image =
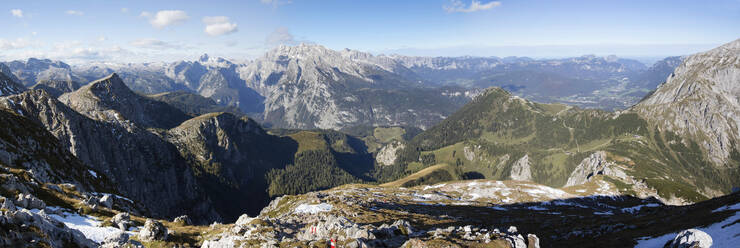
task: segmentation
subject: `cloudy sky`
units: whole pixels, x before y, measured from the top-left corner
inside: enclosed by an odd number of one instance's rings
[[[294,0],[124,1],[120,0],[28,1],[6,0],[0,9],[0,60],[24,59],[30,57],[58,59],[73,63],[92,61],[134,62],[193,59],[204,53],[240,60],[251,59],[279,44],[317,43],[333,49],[349,48],[376,53],[393,53],[435,56],[445,55],[559,57],[592,54],[602,55],[615,54],[628,57],[682,55],[704,50],[740,38],[740,0],[690,1],[601,1],[503,0],[499,1],[477,0],[374,0],[370,1],[348,0]]]

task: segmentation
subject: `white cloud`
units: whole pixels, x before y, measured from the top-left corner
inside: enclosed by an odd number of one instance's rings
[[[157,49],[161,50],[164,49],[179,48],[180,46],[163,41],[154,39],[141,39],[130,42],[130,45],[136,47],[152,49]]]
[[[19,38],[15,40],[10,40],[0,39],[0,49],[5,50],[18,49],[22,49],[27,47],[31,45],[31,42],[27,40],[22,38]]]
[[[147,18],[152,26],[158,29],[162,29],[168,26],[181,24],[190,18],[189,17],[186,12],[179,10],[163,10],[159,11],[155,14],[145,11],[140,14],[141,17]]]
[[[12,16],[20,18],[23,18],[23,11],[20,9],[12,9],[11,12]]]
[[[284,27],[279,27],[266,37],[265,43],[270,46],[275,45],[279,45],[283,44],[288,45],[292,45],[296,44],[296,42],[294,36],[289,32],[288,28]]]
[[[76,10],[67,10],[65,13],[69,15],[75,15],[80,16],[84,15],[84,12]]]
[[[215,16],[211,17],[203,17],[203,23],[206,24],[205,31],[208,35],[215,36],[223,35],[236,32],[238,29],[237,24],[230,22],[229,18],[225,16]]]
[[[497,1],[493,1],[486,3],[482,3],[476,0],[472,0],[471,4],[468,6],[460,0],[451,0],[449,4],[444,6],[443,5],[443,9],[449,13],[458,12],[468,13],[473,12],[492,9],[492,8],[500,6],[501,2]]]
[[[107,40],[108,39],[104,36],[99,36],[97,39],[98,42],[102,42]]]

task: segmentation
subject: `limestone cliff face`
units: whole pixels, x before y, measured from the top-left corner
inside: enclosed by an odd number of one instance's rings
[[[155,216],[174,216],[183,214],[183,210],[198,220],[216,220],[220,218],[211,206],[210,201],[196,182],[193,171],[173,145],[166,142],[156,135],[134,125],[125,126],[91,119],[76,112],[42,90],[34,90],[0,99],[0,105],[24,116],[42,125],[57,139],[59,143],[92,169],[109,177],[119,192],[144,205]],[[119,117],[122,124],[128,121]]]
[[[661,129],[669,130],[679,134],[693,137],[708,153],[711,160],[717,164],[724,164],[740,139],[740,133],[738,129],[740,125],[740,39],[708,51],[689,56],[661,86],[652,95],[633,107],[641,116],[653,122]]]
[[[405,144],[399,141],[396,141],[383,146],[376,156],[376,162],[381,165],[393,165],[398,157],[398,152],[405,148]]]
[[[531,181],[532,179],[531,165],[530,164],[528,155],[525,155],[514,163],[512,166],[510,174],[510,178],[514,180],[527,181]]]
[[[615,178],[624,179],[628,176],[621,169],[617,168],[613,162],[607,160],[606,152],[602,151],[597,151],[581,161],[581,162],[573,171],[567,181],[565,187],[583,184],[587,182],[597,175],[605,175],[614,177]]]

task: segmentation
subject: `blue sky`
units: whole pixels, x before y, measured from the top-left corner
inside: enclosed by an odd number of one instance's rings
[[[692,1],[598,1],[456,0],[384,1],[286,0],[132,1],[109,0],[45,1],[11,1],[5,1],[0,10],[0,60],[22,59],[32,57],[59,59],[71,62],[99,61],[132,62],[193,59],[203,53],[235,59],[252,59],[279,44],[317,43],[333,49],[349,48],[376,53],[391,53],[432,56],[506,56],[561,57],[589,54],[605,55],[612,54],[628,57],[656,57],[694,53],[740,38],[740,0]]]

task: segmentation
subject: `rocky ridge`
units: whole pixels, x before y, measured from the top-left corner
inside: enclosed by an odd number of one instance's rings
[[[64,94],[58,99],[76,111],[93,119],[101,121],[125,124],[120,121],[130,121],[142,127],[150,127],[167,129],[176,126],[189,118],[185,113],[165,103],[153,100],[137,94],[130,90],[115,73],[90,83],[76,91]]]

